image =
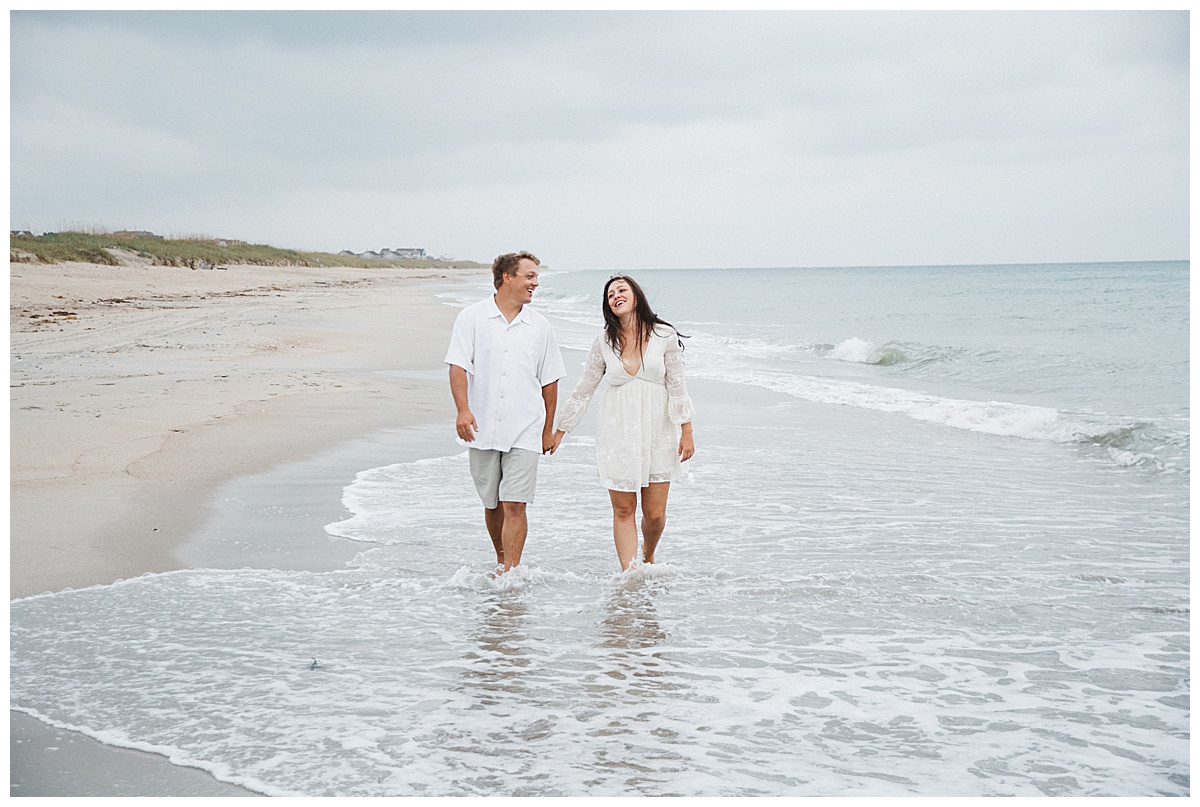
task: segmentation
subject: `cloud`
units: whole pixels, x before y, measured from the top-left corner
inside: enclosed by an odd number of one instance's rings
[[[15,12],[12,17],[12,206],[14,219],[103,221],[116,214],[160,227],[169,209],[175,231],[205,228],[288,246],[340,249],[350,239],[442,243],[442,251],[489,250],[509,232],[552,244],[578,262],[614,260],[631,246],[650,265],[784,264],[1171,257],[1187,253],[1187,13],[686,12],[118,13]]]

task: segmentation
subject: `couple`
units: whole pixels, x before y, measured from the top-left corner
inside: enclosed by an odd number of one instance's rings
[[[613,510],[613,533],[621,569],[632,567],[638,548],[636,517],[638,492],[642,500],[643,563],[652,563],[664,527],[668,485],[694,451],[691,420],[695,414],[683,380],[682,344],[675,328],[654,314],[639,286],[631,278],[616,275],[605,284],[602,304],[605,326],[591,347],[583,375],[554,429],[558,380],[566,374],[550,322],[527,306],[538,284],[538,259],[527,251],[498,256],[492,267],[496,295],[465,308],[457,317],[446,359],[457,416],[458,443],[468,446],[471,475],[485,509],[485,520],[502,572],[519,565],[527,533],[526,505],[533,501],[539,453],[555,453],[565,434],[578,426],[602,377],[611,385],[597,414],[596,445],[600,481],[608,488]]]

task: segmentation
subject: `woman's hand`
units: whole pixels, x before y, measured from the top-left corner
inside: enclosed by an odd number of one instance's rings
[[[679,456],[681,461],[686,462],[693,456],[695,452],[693,435],[690,423],[683,424],[679,445]]]

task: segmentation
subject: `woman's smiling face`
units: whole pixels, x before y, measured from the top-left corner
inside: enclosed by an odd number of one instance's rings
[[[630,285],[623,279],[617,279],[609,285],[607,293],[607,302],[610,308],[618,317],[630,313],[634,310],[634,296]]]

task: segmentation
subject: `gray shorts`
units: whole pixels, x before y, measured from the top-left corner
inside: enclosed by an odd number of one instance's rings
[[[532,503],[536,484],[536,476],[539,453],[525,449],[514,448],[506,452],[468,448],[471,475],[485,509],[495,509],[501,501]]]

